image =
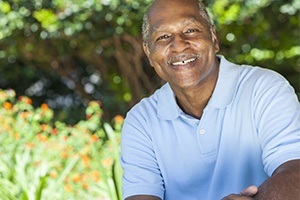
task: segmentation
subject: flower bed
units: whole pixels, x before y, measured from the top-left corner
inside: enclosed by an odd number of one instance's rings
[[[0,177],[0,199],[11,200],[18,199],[41,200],[88,199],[105,199],[114,200],[121,199],[121,176],[122,172],[119,161],[119,151],[120,131],[123,121],[123,116],[116,116],[112,121],[111,125],[102,121],[102,116],[103,112],[98,101],[91,101],[86,109],[86,119],[80,121],[73,126],[68,125],[60,121],[52,122],[53,116],[53,111],[45,103],[37,108],[33,108],[31,99],[23,95],[17,99],[14,90],[0,90]]]

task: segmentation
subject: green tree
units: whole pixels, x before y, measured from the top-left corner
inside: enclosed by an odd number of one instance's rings
[[[141,46],[141,22],[145,9],[151,0],[52,0],[33,0],[29,1],[17,0],[0,0],[0,88],[14,88],[19,95],[25,94],[31,97],[37,105],[45,101],[55,110],[63,110],[56,116],[69,122],[74,123],[84,115],[83,107],[92,99],[103,101],[103,107],[108,118],[118,113],[123,114],[142,97],[150,94],[162,83],[148,63]],[[217,30],[221,47],[221,53],[234,62],[256,65],[276,70],[285,76],[292,84],[299,94],[300,89],[299,82],[299,10],[300,6],[298,1],[270,0],[257,1],[225,0],[205,0],[204,3],[208,5],[208,10],[212,14]]]

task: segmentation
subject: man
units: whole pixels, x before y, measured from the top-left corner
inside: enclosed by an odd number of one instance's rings
[[[259,199],[275,200],[279,199],[292,200],[299,199],[300,167],[300,106],[293,89],[284,78],[275,72],[257,67],[243,65],[239,66],[229,62],[222,56],[217,55],[219,48],[217,36],[203,5],[196,0],[155,0],[145,15],[143,29],[144,42],[143,47],[151,65],[160,77],[167,82],[150,97],[144,99],[128,112],[123,127],[121,145],[121,160],[124,171],[123,182],[123,198],[129,200],[154,200],[158,199],[175,200]]]

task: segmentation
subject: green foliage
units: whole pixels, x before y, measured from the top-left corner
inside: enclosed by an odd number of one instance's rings
[[[20,95],[25,95],[34,99],[34,106],[38,106],[45,102],[55,111],[54,117],[72,124],[77,123],[84,114],[84,109],[90,100],[101,100],[105,106],[105,118],[110,118],[117,114],[125,114],[132,105],[139,101],[142,97],[150,95],[161,83],[154,71],[149,65],[141,46],[141,28],[142,18],[145,10],[151,0],[63,0],[34,0],[30,1],[18,0],[0,0],[0,88],[12,88]],[[264,0],[258,1],[244,0],[203,0],[214,20],[221,49],[220,53],[225,55],[229,60],[237,63],[256,65],[275,70],[285,76],[290,82],[298,94],[300,94],[299,75],[300,68],[299,61],[300,54],[299,41],[299,13],[300,5],[298,0]]]
[[[0,90],[0,140],[1,144],[0,151],[0,199],[7,200],[20,200],[85,199],[103,199],[108,198],[112,200],[116,200],[121,199],[121,180],[122,170],[120,166],[119,153],[120,130],[123,122],[123,117],[117,116],[112,120],[113,127],[102,120],[103,112],[98,102],[92,100],[86,110],[86,120],[82,120],[73,126],[71,126],[59,121],[52,123],[53,112],[45,103],[37,108],[33,108],[31,99],[25,96],[19,97],[17,100],[13,90]]]
[[[49,32],[53,32],[57,30],[59,25],[59,22],[57,16],[50,10],[46,9],[42,9],[38,11],[34,11],[33,16],[41,24],[42,28],[43,28]]]
[[[233,1],[223,0],[216,0],[209,4],[209,10],[215,20],[218,35],[221,48],[221,54],[223,54],[230,60],[237,63],[255,65],[272,69],[280,73],[287,78],[296,91],[300,100],[300,90],[299,79],[300,69],[299,60],[300,56],[299,37],[299,14],[300,6],[299,1],[294,0],[288,1],[274,0],[252,1],[243,1],[237,0]]]

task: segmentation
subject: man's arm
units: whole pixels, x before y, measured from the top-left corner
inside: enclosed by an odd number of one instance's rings
[[[254,199],[261,200],[265,199],[280,200],[284,199],[289,200],[297,200],[300,196],[300,160],[295,160],[289,161],[283,164],[277,168],[271,177],[267,180],[258,188],[258,193],[254,186],[249,187],[241,192],[241,194],[232,194],[222,199],[224,200],[235,200],[240,199],[238,200]],[[154,196],[140,195],[129,197],[125,200],[160,200],[160,198]]]
[[[259,188],[257,195],[254,196],[255,199],[264,199],[281,200],[279,199],[294,200],[299,199],[300,195],[300,160],[298,159],[299,160],[295,160],[287,162],[278,167],[271,177],[262,184]]]
[[[280,200],[284,199],[287,200],[294,200],[299,199],[300,195],[300,159],[289,161],[279,166],[275,171],[272,176],[268,179],[260,186],[259,186],[257,194],[255,194],[250,191],[244,190],[242,194],[232,194],[222,199],[224,200],[235,200],[240,199],[238,200],[254,199],[261,200],[265,199]],[[246,188],[250,190],[254,188]]]

